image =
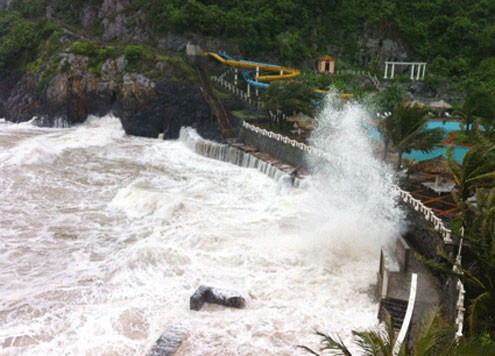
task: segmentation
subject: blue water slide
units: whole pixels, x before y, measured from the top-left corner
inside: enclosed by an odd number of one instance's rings
[[[218,55],[227,60],[235,60],[235,59],[227,54],[228,53],[223,52],[219,52]]]
[[[255,74],[255,71],[245,70],[241,72],[241,74],[245,82],[254,87],[260,89],[266,89],[271,85],[268,83],[258,82],[251,77]]]

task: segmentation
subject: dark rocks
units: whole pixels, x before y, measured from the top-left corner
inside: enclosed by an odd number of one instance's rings
[[[159,133],[164,133],[164,138],[169,139],[178,138],[181,127],[186,126],[195,127],[202,137],[221,141],[222,137],[215,119],[212,115],[209,106],[203,97],[197,84],[181,83],[170,81],[162,81],[157,83],[154,89],[155,95],[146,97],[144,103],[133,99],[119,101],[115,108],[116,115],[120,117],[124,128],[127,134],[148,137],[157,137]]]
[[[220,289],[201,285],[190,298],[190,309],[193,310],[199,311],[205,303],[210,303],[222,305],[227,307],[238,308],[243,308],[245,305],[245,300],[243,296],[238,293],[234,291]]]
[[[148,356],[169,356],[174,354],[177,350],[183,341],[187,336],[187,331],[180,327],[173,326],[169,326],[161,335],[147,355]]]
[[[164,62],[145,72],[138,73],[126,71],[127,62],[124,56],[106,60],[98,74],[93,73],[94,68],[90,68],[88,57],[63,53],[56,72],[43,89],[40,89],[40,74],[11,75],[0,79],[0,117],[5,117],[8,121],[19,122],[31,120],[34,116],[38,117],[37,123],[43,126],[60,126],[61,121],[65,126],[83,122],[90,115],[100,116],[111,113],[119,117],[127,134],[148,137],[157,137],[161,132],[167,140],[178,138],[181,126],[193,126],[204,138],[221,141],[222,137],[216,121],[211,113],[210,108],[202,94],[199,85],[184,74],[184,69],[172,63]]]

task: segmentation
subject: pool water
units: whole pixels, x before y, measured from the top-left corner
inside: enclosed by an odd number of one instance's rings
[[[413,160],[419,162],[431,159],[436,157],[441,156],[447,157],[447,145],[442,146],[444,147],[439,147],[429,152],[414,150],[412,152],[403,154],[403,157],[409,160]],[[450,131],[458,131],[461,129],[459,121],[450,121],[432,120],[427,123],[427,129],[443,128],[445,132],[445,139]],[[455,158],[458,162],[461,162],[464,156],[469,149],[468,147],[455,146],[453,150],[453,154]],[[380,133],[376,127],[368,127],[368,130],[372,139],[375,140],[380,140]]]

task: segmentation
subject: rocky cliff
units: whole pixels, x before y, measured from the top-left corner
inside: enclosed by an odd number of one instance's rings
[[[46,126],[63,123],[70,125],[83,122],[89,114],[102,115],[111,112],[120,117],[127,134],[151,137],[156,137],[162,132],[166,138],[177,138],[180,127],[184,125],[197,127],[204,135],[213,138],[220,138],[217,125],[201,92],[192,68],[188,67],[188,72],[174,64],[178,62],[187,68],[187,63],[181,58],[175,59],[176,62],[158,61],[151,70],[142,72],[127,70],[128,65],[125,55],[114,59],[107,59],[96,74],[89,65],[90,59],[86,56],[69,53],[61,53],[59,62],[53,75],[40,90],[40,73],[5,77],[1,79],[0,96],[2,100],[0,107],[0,116],[15,122],[26,121],[36,117],[39,124]]]
[[[0,116],[14,122],[28,121],[35,117],[38,124],[43,126],[70,125],[81,123],[90,115],[101,115],[112,113],[120,118],[127,134],[156,138],[162,132],[165,138],[177,138],[181,126],[195,126],[204,137],[221,140],[220,131],[207,103],[202,94],[195,68],[188,63],[184,50],[191,37],[169,34],[150,42],[140,13],[125,13],[130,1],[106,1],[83,4],[79,20],[84,28],[74,27],[56,18],[54,11],[58,1],[48,1],[45,16],[59,27],[59,34],[50,46],[55,49],[50,53],[37,52],[37,57],[23,69],[0,73]],[[93,26],[97,20],[105,28],[101,36],[94,37],[85,32],[84,26]],[[0,11],[8,7],[10,2],[1,0]],[[209,45],[218,46],[214,39]]]

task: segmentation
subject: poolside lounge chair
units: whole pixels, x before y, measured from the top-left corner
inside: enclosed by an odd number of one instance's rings
[[[444,179],[439,175],[435,178],[435,182],[423,182],[422,184],[436,192],[437,194],[448,193],[454,191],[455,187],[455,182],[448,180]]]

